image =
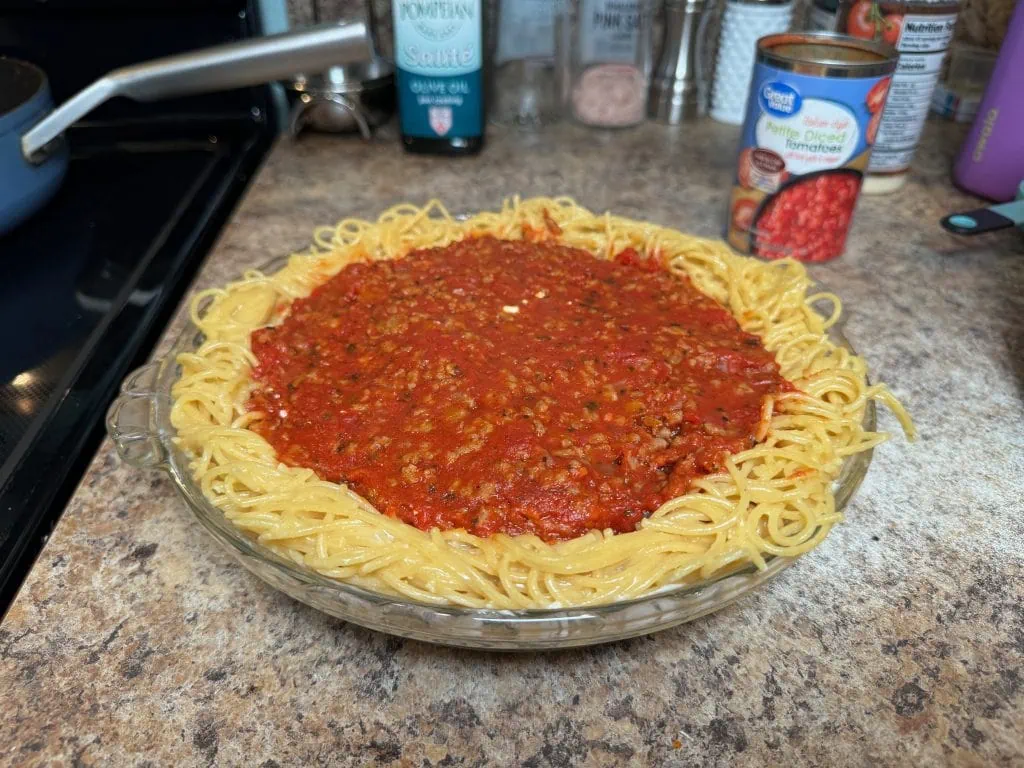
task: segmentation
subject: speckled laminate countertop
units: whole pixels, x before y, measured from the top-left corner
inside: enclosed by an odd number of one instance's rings
[[[192,519],[164,476],[127,468],[104,443],[0,630],[0,765],[356,765],[423,766],[797,765],[828,766],[1024,765],[1024,405],[1024,237],[1013,231],[971,240],[949,237],[936,224],[941,215],[976,203],[950,186],[946,172],[962,132],[952,125],[932,125],[905,194],[863,200],[845,257],[813,271],[848,302],[850,338],[914,413],[923,439],[912,447],[899,438],[882,447],[844,523],[821,547],[762,590],[715,615],[657,635],[606,646],[541,655],[472,653],[399,640],[330,619],[277,593],[238,566]],[[602,136],[564,125],[539,136],[497,132],[482,157],[459,161],[405,157],[396,145],[314,136],[278,145],[198,277],[198,288],[223,283],[251,265],[305,246],[312,227],[348,216],[371,216],[394,202],[442,197],[456,211],[497,205],[505,194],[573,194],[585,203],[716,237],[721,227],[737,132],[709,122],[676,130],[654,125]]]

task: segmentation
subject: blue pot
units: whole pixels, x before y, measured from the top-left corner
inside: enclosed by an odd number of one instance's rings
[[[21,136],[54,109],[54,105],[46,76],[37,66],[16,59],[0,58],[0,236],[10,230],[42,206],[56,193],[66,173],[68,161],[68,148],[62,140],[40,163],[29,162],[22,154]]]

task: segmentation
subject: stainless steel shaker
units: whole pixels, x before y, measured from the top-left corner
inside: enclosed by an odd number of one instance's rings
[[[702,17],[705,11],[705,0],[665,0],[664,35],[660,58],[651,81],[648,103],[648,115],[657,120],[673,124],[698,117],[704,110],[704,90],[699,38]]]

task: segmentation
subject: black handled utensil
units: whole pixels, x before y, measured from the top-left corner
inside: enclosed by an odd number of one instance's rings
[[[1024,183],[1022,181],[1017,200],[993,206],[952,214],[941,219],[940,223],[943,228],[952,233],[962,235],[975,235],[1007,228],[1013,226],[1024,227]]]

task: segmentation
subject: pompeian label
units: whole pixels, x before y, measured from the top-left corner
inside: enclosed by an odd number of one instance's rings
[[[483,128],[482,99],[481,0],[395,0],[393,7],[398,96],[402,135],[425,138],[470,137],[481,136]]]

